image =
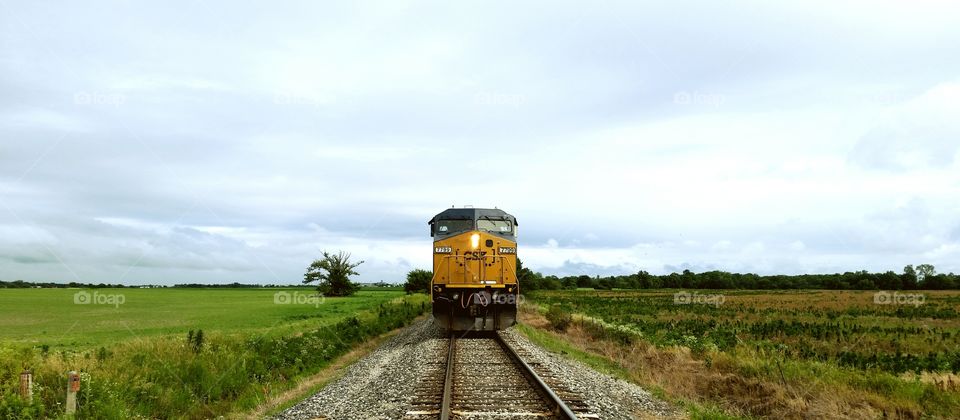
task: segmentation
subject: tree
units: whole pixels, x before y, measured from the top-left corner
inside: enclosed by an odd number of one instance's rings
[[[917,273],[912,265],[908,265],[904,267],[903,274],[901,275],[902,283],[902,288],[906,290],[911,290],[916,289],[917,285]]]
[[[544,277],[541,285],[543,289],[554,290],[561,289],[562,285],[558,277],[553,275]]]
[[[896,290],[902,288],[902,283],[900,279],[897,274],[889,270],[879,275],[879,279],[877,285],[879,288],[889,290]]]
[[[930,264],[921,264],[916,267],[916,274],[918,282],[921,283],[929,276],[933,276],[937,274],[934,266]]]
[[[358,286],[349,280],[349,276],[358,274],[354,269],[364,262],[350,263],[350,254],[340,251],[336,254],[331,254],[323,250],[322,257],[324,258],[313,261],[305,273],[303,283],[306,284],[318,281],[317,290],[325,296],[348,296],[353,294],[356,290]]]
[[[516,276],[521,289],[527,291],[535,290],[539,288],[536,280],[538,280],[534,272],[528,268],[524,267],[520,258],[516,258]]]
[[[684,288],[695,288],[698,286],[696,280],[696,275],[688,269],[684,269],[681,275],[681,286]]]
[[[650,275],[646,270],[640,270],[637,274],[637,285],[639,288],[646,289],[655,288],[653,285],[653,280],[655,277]]]
[[[429,293],[433,275],[432,271],[429,271],[421,269],[416,269],[409,271],[406,277],[407,280],[404,286],[404,289],[408,294],[413,293]]]
[[[877,288],[874,282],[871,279],[863,277],[865,278],[859,278],[854,285],[855,288],[859,290],[872,290]]]
[[[925,275],[923,281],[920,285],[921,289],[934,290],[948,290],[956,288],[956,285],[951,275],[939,274]]]

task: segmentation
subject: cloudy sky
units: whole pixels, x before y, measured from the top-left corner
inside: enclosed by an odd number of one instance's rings
[[[295,283],[320,250],[346,250],[364,261],[359,280],[400,282],[410,268],[430,268],[429,217],[451,205],[502,208],[519,217],[521,256],[527,265],[547,274],[665,273],[681,269],[797,273],[901,269],[905,264],[934,263],[940,271],[960,271],[960,24],[960,7],[948,1],[672,2],[668,5],[605,1],[565,5],[554,2],[182,2],[56,2],[0,0],[0,280],[148,283],[215,282]]]

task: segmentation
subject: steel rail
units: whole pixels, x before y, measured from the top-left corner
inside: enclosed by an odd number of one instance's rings
[[[553,414],[562,419],[573,420],[578,420],[577,416],[567,405],[540,377],[529,364],[522,359],[513,347],[508,344],[499,333],[495,333],[495,341],[514,363],[535,386],[551,407]],[[441,403],[440,420],[451,420],[451,406],[453,398],[453,380],[455,363],[456,345],[457,340],[452,333],[449,338],[443,393]]]
[[[440,417],[441,420],[449,420],[451,412],[453,374],[454,368],[454,363],[456,340],[453,334],[450,334],[448,347],[446,367]]]
[[[543,396],[547,398],[549,404],[553,405],[553,412],[560,418],[570,420],[577,420],[578,418],[566,404],[536,373],[531,366],[522,359],[513,347],[504,340],[499,332],[497,331],[495,340],[534,383],[536,384]]]

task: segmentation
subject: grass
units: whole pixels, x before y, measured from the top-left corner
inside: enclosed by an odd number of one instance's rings
[[[73,303],[74,290],[31,289],[0,292],[4,305],[0,317],[6,325],[18,325],[16,319],[34,319],[33,325],[49,325],[50,330],[22,336],[5,328],[0,345],[0,418],[44,418],[61,416],[66,371],[78,370],[83,378],[77,415],[82,418],[211,418],[227,413],[244,413],[288,397],[297,386],[330,366],[334,361],[371,339],[408,324],[428,308],[426,295],[407,295],[394,291],[361,291],[356,297],[327,299],[321,305],[274,303],[274,293],[306,293],[303,289],[277,290],[251,289],[97,289],[102,296],[122,294],[125,301],[118,306]],[[34,372],[35,394],[34,404],[27,404],[15,395],[19,373],[26,367]],[[204,330],[202,344],[188,342],[186,331]],[[67,324],[62,333],[51,326]],[[68,328],[80,320],[84,328]]]
[[[625,363],[620,363],[613,358],[600,354],[589,346],[571,339],[569,335],[551,330],[549,321],[542,317],[528,306],[521,313],[524,322],[515,326],[516,330],[541,347],[551,352],[558,353],[570,359],[575,360],[597,371],[614,377],[641,384],[649,392],[658,398],[674,403],[686,409],[692,419],[740,419],[749,417],[728,415],[714,405],[697,403],[697,402],[671,396],[661,387],[655,383],[638,381],[636,376]]]
[[[696,351],[715,349],[728,351],[745,342],[768,352],[786,352],[790,359],[831,360],[843,365],[862,368],[875,367],[897,374],[906,372],[941,371],[960,373],[960,308],[956,300],[960,293],[924,291],[925,301],[922,305],[875,304],[873,292],[847,291],[811,291],[764,293],[753,291],[691,291],[688,295],[704,297],[719,296],[723,301],[718,304],[675,304],[675,291],[645,291],[543,292],[536,295],[538,301],[601,320],[606,323],[622,327],[626,333],[635,333],[658,345],[684,345]]]
[[[404,292],[387,290],[378,291],[362,290],[350,298],[324,298],[319,306],[307,303],[312,290],[301,288],[285,289],[0,289],[0,343],[33,346],[47,345],[54,349],[97,347],[125,340],[136,340],[164,334],[185,334],[189,329],[225,333],[268,333],[280,335],[294,333],[302,328],[334,323],[343,318],[402,296]],[[121,305],[98,304],[74,304],[74,297],[79,291],[100,296],[123,296]],[[275,293],[288,293],[292,301],[298,299],[301,303],[275,304]]]
[[[599,372],[603,373],[626,380],[630,378],[629,371],[625,368],[613,361],[606,358],[572,346],[562,336],[555,334],[524,324],[517,324],[516,329],[541,347],[549,351],[562,354],[570,358],[578,361],[590,367]]]
[[[840,291],[695,291],[705,295],[723,293],[725,300],[722,304],[674,304],[672,290],[646,291],[581,291],[541,292],[533,296],[534,305],[522,307],[523,332],[548,349],[560,351],[591,366],[645,386],[667,399],[687,408],[691,418],[765,417],[846,417],[955,418],[960,410],[960,378],[956,371],[960,357],[957,338],[960,328],[958,292],[927,292],[925,306],[900,307],[874,304],[872,292]],[[565,329],[557,313],[561,308],[572,315],[573,322]]]
[[[401,331],[394,330],[371,339],[356,347],[351,351],[337,359],[312,376],[305,377],[287,391],[277,395],[258,407],[254,410],[239,417],[251,419],[259,419],[278,414],[317,392],[325,386],[343,376],[351,365]]]

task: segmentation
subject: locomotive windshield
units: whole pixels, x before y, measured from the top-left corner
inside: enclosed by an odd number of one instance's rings
[[[477,222],[477,229],[482,231],[502,233],[505,234],[511,234],[513,230],[511,222],[507,220],[483,219],[479,219]]]
[[[473,228],[473,221],[460,219],[461,220],[439,220],[437,223],[437,232],[443,235],[472,230]]]

